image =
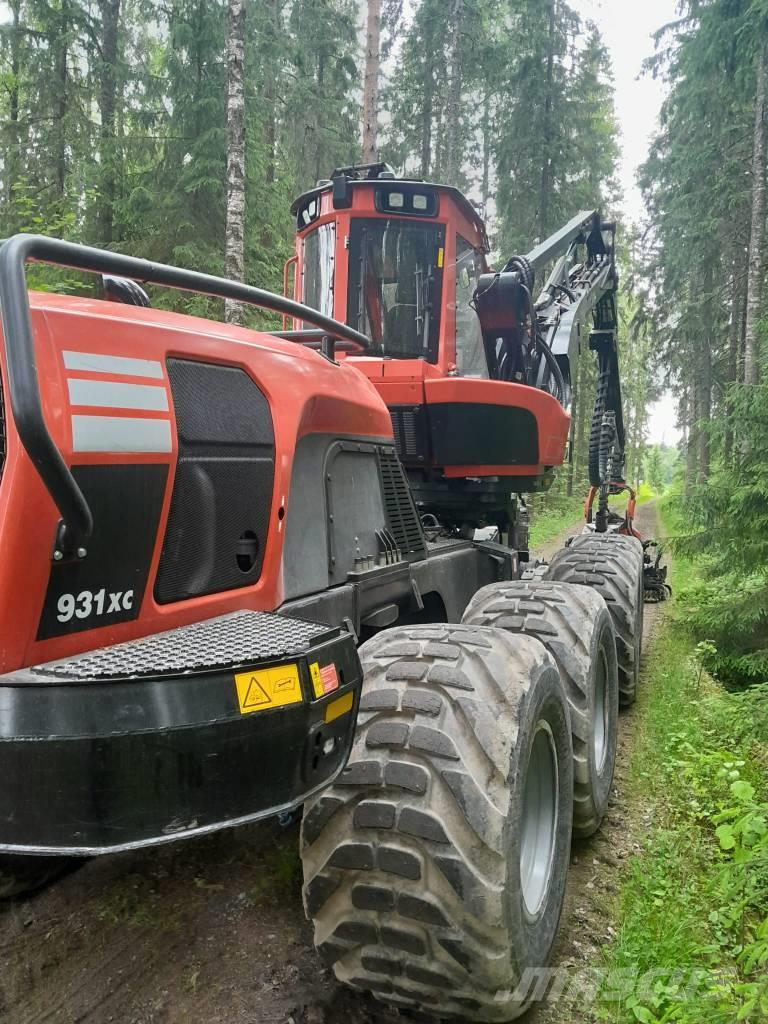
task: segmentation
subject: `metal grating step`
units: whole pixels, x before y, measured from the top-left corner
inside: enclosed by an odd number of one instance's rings
[[[339,634],[339,629],[265,612],[241,611],[125,643],[99,649],[70,658],[35,666],[28,671],[37,676],[76,681],[170,675],[177,675],[190,672],[226,668],[238,665],[300,656],[312,645]]]

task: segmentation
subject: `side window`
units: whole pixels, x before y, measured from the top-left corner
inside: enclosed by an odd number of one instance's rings
[[[456,242],[456,292],[455,297],[456,315],[456,361],[458,370],[461,376],[487,378],[489,374],[479,319],[471,304],[478,280],[483,269],[480,254],[461,237],[457,235]]]
[[[334,258],[335,236],[335,224],[329,223],[320,226],[306,235],[303,244],[302,299],[304,304],[327,316],[333,316]]]

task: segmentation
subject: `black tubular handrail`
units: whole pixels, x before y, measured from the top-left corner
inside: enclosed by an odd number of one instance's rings
[[[93,531],[93,516],[85,498],[51,436],[44,419],[40,394],[25,269],[26,263],[31,260],[96,273],[111,273],[138,281],[232,300],[260,307],[310,323],[331,338],[339,338],[363,347],[370,345],[368,338],[357,331],[298,302],[238,282],[40,235],[17,234],[0,245],[0,311],[6,351],[10,405],[19,438],[62,517],[56,542],[55,557],[67,555],[85,556],[85,546]]]

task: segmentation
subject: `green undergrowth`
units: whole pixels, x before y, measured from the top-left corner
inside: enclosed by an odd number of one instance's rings
[[[599,1019],[616,1022],[711,1024],[768,1021],[768,685],[736,693],[725,690],[701,669],[707,654],[689,631],[685,614],[672,605],[655,644],[645,682],[645,693],[635,713],[642,716],[641,731],[632,755],[630,798],[639,815],[649,815],[649,825],[644,825],[641,852],[628,861],[619,898],[617,938],[606,951],[608,974],[625,979],[600,1001]],[[675,589],[691,588],[698,576],[697,564],[678,555],[672,570]]]
[[[530,545],[533,550],[551,540],[583,518],[586,493],[570,496],[549,493],[532,504],[531,512]],[[656,494],[647,483],[642,483],[637,493],[638,506],[655,498]],[[626,494],[610,499],[610,505],[613,510],[622,513],[626,507]]]
[[[658,497],[658,493],[654,491],[648,483],[644,482],[640,484],[636,494],[636,502],[638,506],[646,503]],[[626,493],[609,498],[609,505],[615,511],[622,513],[626,507],[627,499]]]
[[[533,550],[551,540],[566,529],[579,521],[583,517],[584,496],[547,495],[543,500],[544,507],[536,507],[532,508],[529,544]]]

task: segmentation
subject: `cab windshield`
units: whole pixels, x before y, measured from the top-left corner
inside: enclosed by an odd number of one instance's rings
[[[367,354],[395,358],[423,358],[435,363],[437,356],[444,242],[444,229],[441,225],[407,221],[398,218],[378,219],[357,219],[353,221],[350,236],[349,286],[347,322],[372,340]]]

